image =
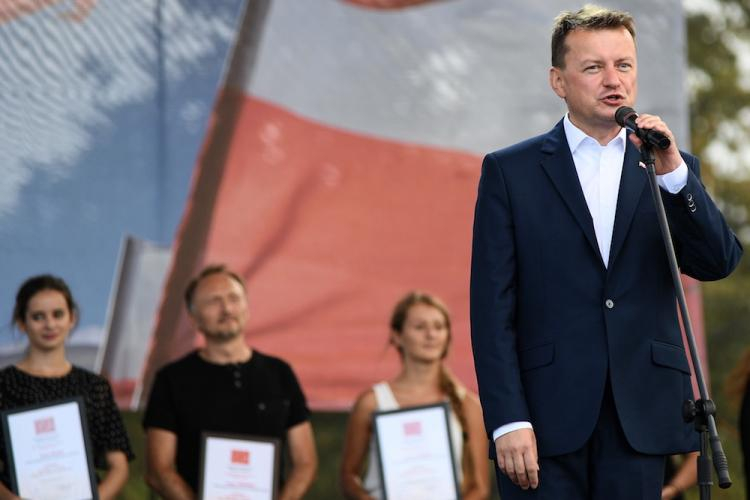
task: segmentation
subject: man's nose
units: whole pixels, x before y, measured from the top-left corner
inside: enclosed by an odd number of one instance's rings
[[[605,66],[603,77],[604,75],[603,84],[606,86],[611,87],[615,87],[619,85],[620,81],[619,74],[617,70],[614,66]]]

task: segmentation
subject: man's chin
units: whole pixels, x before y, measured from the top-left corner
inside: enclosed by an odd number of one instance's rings
[[[616,123],[615,116],[616,108],[605,110],[598,115],[598,123],[597,127],[603,129],[614,128],[620,126]]]
[[[236,339],[237,337],[241,336],[241,331],[213,331],[211,332],[203,332],[205,337],[214,341],[220,342],[224,342]]]

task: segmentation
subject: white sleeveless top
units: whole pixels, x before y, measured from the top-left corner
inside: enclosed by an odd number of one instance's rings
[[[374,433],[370,440],[367,470],[364,479],[363,486],[369,495],[379,500],[383,498],[382,487]],[[451,436],[455,466],[457,472],[459,484],[462,484],[462,464],[463,431],[457,416],[451,409],[449,416],[449,427]],[[373,388],[378,411],[398,410],[400,407],[388,383],[384,381],[374,384]],[[458,390],[458,398],[463,399],[466,391],[459,385]]]

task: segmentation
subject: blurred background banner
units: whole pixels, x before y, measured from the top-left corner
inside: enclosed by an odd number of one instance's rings
[[[471,0],[399,2],[273,0],[248,3],[193,179],[192,192],[175,242],[173,265],[169,273],[141,391],[144,396],[156,368],[200,344],[185,315],[181,294],[189,278],[204,264],[223,262],[238,270],[247,280],[251,312],[247,338],[255,348],[285,357],[297,372],[314,409],[345,409],[363,388],[396,372],[398,357],[388,346],[388,321],[392,305],[411,288],[423,289],[441,296],[453,311],[454,328],[449,364],[462,381],[475,388],[468,332],[468,278],[473,207],[483,153],[550,129],[565,109],[547,85],[549,29],[554,16],[565,7],[564,2]],[[661,115],[673,126],[682,144],[687,145],[686,96],[681,90],[685,72],[683,56],[657,60],[652,54],[684,52],[680,2],[633,2],[627,6],[638,19],[642,108]],[[699,289],[692,287],[691,306],[700,308]]]
[[[566,108],[547,86],[550,27],[557,13],[585,3],[563,0],[0,0],[0,367],[23,356],[25,337],[9,325],[16,289],[28,276],[49,271],[69,282],[83,312],[66,351],[72,363],[107,374],[124,409],[134,408],[148,391],[153,370],[197,345],[198,339],[185,322],[182,292],[187,279],[205,263],[227,261],[248,279],[251,314],[247,336],[251,345],[292,362],[315,409],[346,409],[354,394],[395,371],[399,359],[387,342],[389,313],[394,302],[410,288],[423,288],[442,296],[453,312],[454,342],[449,364],[465,384],[475,387],[469,344],[468,307],[468,261],[474,197],[483,154],[550,129]],[[639,61],[638,111],[663,115],[681,146],[701,157],[703,180],[746,247],[750,244],[750,12],[747,0],[602,0],[602,5],[630,10],[637,20]],[[702,285],[686,279],[690,315],[703,346],[703,292],[718,421],[736,478],[741,476],[736,411],[722,391],[725,378],[744,389],[744,376],[729,373],[748,344],[750,262],[746,257],[730,279]],[[314,412],[322,470],[316,498],[334,498],[343,414]],[[139,414],[124,411],[135,444],[143,444]],[[148,494],[135,467],[131,476],[141,489],[126,498],[145,498]],[[715,492],[723,498],[744,498],[741,488]]]
[[[449,364],[462,382],[475,389],[468,325],[468,277],[473,209],[482,156],[487,152],[550,129],[565,109],[547,85],[550,25],[560,9],[578,8],[560,0],[141,0],[130,2],[107,0],[0,1],[0,253],[0,305],[10,319],[15,289],[30,274],[56,272],[70,283],[83,311],[68,351],[77,363],[108,375],[124,408],[136,407],[147,394],[154,370],[198,345],[200,340],[188,325],[181,296],[188,279],[206,263],[226,262],[247,278],[251,315],[247,336],[252,346],[287,359],[295,368],[314,409],[344,409],[363,388],[395,372],[399,359],[388,343],[388,320],[393,304],[410,289],[424,289],[443,298],[453,313],[454,332]],[[638,23],[640,94],[637,108],[665,116],[683,147],[688,148],[685,41],[680,1],[628,3]],[[23,337],[6,325],[0,333],[0,363],[8,364],[23,355]],[[699,286],[687,288],[698,333],[703,334]]]

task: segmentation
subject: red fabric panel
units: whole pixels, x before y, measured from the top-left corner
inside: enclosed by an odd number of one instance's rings
[[[247,281],[251,312],[247,335],[251,346],[289,360],[298,374],[313,408],[341,408],[350,405],[355,395],[378,379],[395,375],[399,358],[388,345],[388,324],[392,307],[403,294],[415,288],[431,292],[444,299],[452,310],[454,340],[448,362],[462,381],[474,389],[475,384],[468,332],[468,282],[472,218],[481,160],[475,155],[367,137],[315,123],[255,98],[238,99],[236,121],[214,206],[192,206],[189,212],[207,222],[208,227],[194,230],[206,234],[202,255],[202,264],[224,262],[243,274]],[[203,243],[183,233],[177,247]],[[191,338],[183,314],[181,329],[174,339]],[[190,347],[181,343],[168,350],[183,352]],[[158,364],[165,359],[151,359]]]

